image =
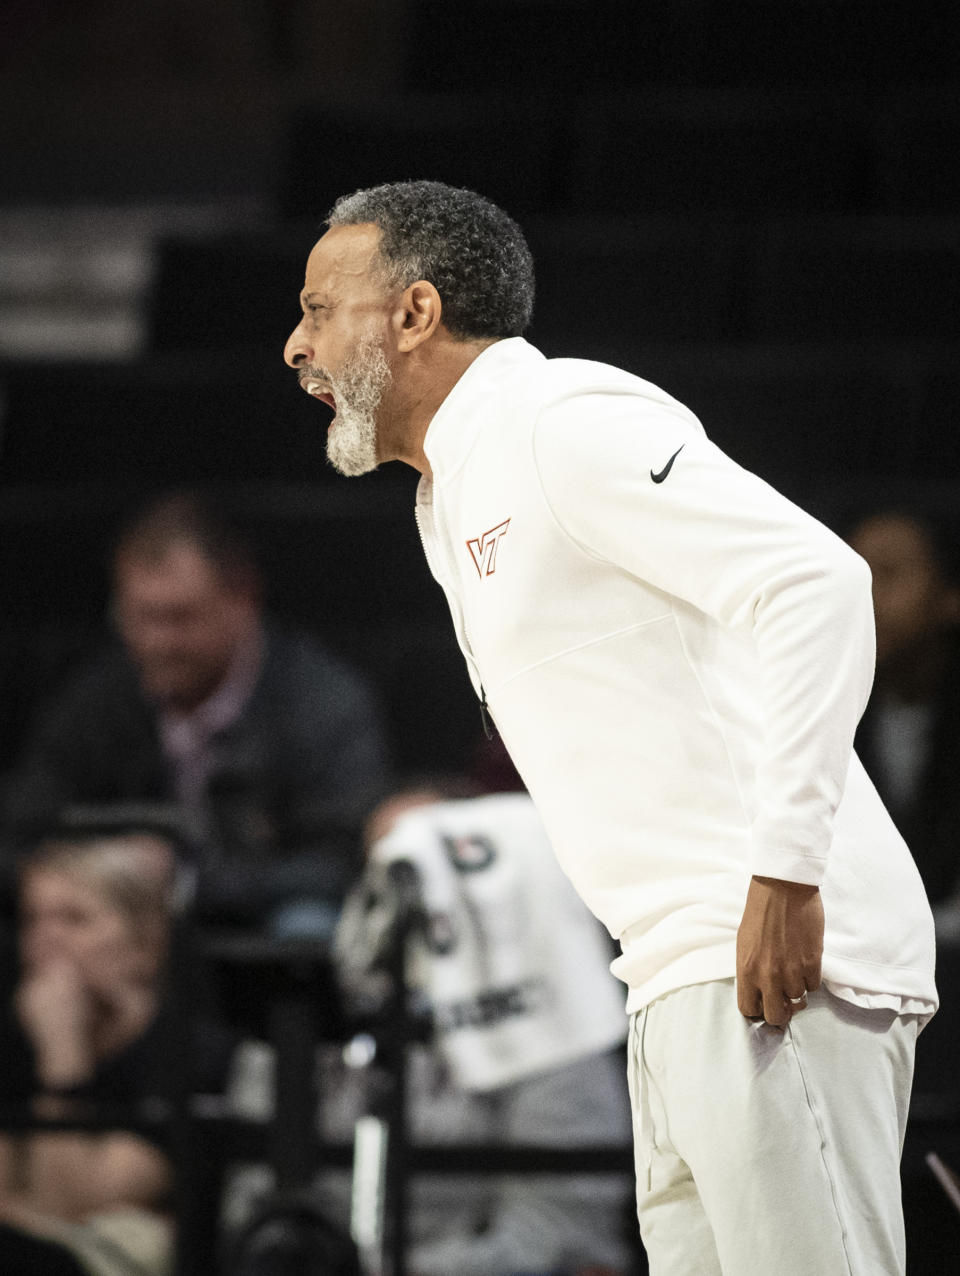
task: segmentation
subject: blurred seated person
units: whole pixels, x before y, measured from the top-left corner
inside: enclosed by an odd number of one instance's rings
[[[20,983],[0,1025],[0,1103],[5,1108],[31,1106],[38,1117],[64,1118],[90,1111],[96,1103],[133,1105],[169,1092],[170,1055],[169,1022],[161,997],[175,863],[172,846],[152,835],[126,834],[45,843],[23,860],[19,880]],[[0,1270],[45,1276],[49,1273],[157,1273],[170,1271],[172,1236],[168,1209],[173,1177],[167,1135],[160,1129],[155,1137],[124,1131],[29,1131],[14,1133],[0,1131]],[[211,1024],[191,1036],[191,1081],[205,1093],[224,1090],[231,1053],[230,1038]]]
[[[595,1144],[630,1145],[631,1125],[622,1046],[626,1035],[625,992],[608,968],[614,951],[608,935],[586,909],[561,871],[532,802],[524,792],[450,801],[423,785],[389,799],[371,816],[368,871],[346,904],[335,945],[345,989],[362,1009],[386,993],[381,969],[395,918],[397,865],[402,865],[424,915],[408,948],[408,982],[429,1008],[433,1038],[409,1049],[411,1138],[420,1143],[524,1144],[566,1148]],[[633,1188],[629,1174],[419,1175],[411,1183],[409,1271],[415,1276],[511,1276],[516,1273],[620,1273],[631,1269],[631,1248],[626,1236]],[[348,1136],[356,1115],[379,1107],[390,1078],[373,1068],[353,1071],[330,1061],[322,1108],[327,1135]],[[320,1196],[336,1209],[336,1191],[327,1179]]]
[[[850,545],[867,560],[872,572],[877,645],[876,676],[873,691],[856,736],[855,747],[914,856],[942,931],[943,907],[957,913],[960,939],[960,911],[950,903],[960,890],[960,590],[949,539],[933,521],[915,512],[890,509],[863,517],[849,536]]]
[[[120,536],[113,562],[113,614],[120,639],[70,680],[38,714],[6,792],[6,832],[29,843],[73,805],[174,802],[199,849],[198,901],[202,914],[218,921],[275,925],[280,929],[306,914],[308,928],[331,928],[347,885],[358,870],[356,847],[362,814],[387,783],[386,748],[372,696],[359,676],[307,636],[264,618],[258,572],[244,542],[200,497],[186,493],[165,497],[141,513]]]

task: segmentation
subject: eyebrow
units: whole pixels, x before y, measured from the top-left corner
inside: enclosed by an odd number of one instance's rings
[[[302,304],[307,303],[321,296],[317,291],[313,291],[311,292],[302,292],[300,298]]]

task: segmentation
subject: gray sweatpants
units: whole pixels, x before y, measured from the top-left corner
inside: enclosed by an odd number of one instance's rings
[[[632,1018],[629,1046],[629,1080],[634,1122],[640,1228],[653,1276],[896,1276],[904,1271],[904,1244],[899,1169],[913,1069],[918,1017],[856,1007],[820,988],[784,1032],[746,1021],[738,1011],[733,979],[684,987],[651,1003]]]

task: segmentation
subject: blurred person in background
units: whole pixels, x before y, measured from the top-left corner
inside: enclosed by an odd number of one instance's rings
[[[368,873],[348,899],[335,944],[345,987],[359,1005],[385,991],[378,975],[395,921],[396,893],[390,882],[398,864],[408,867],[423,921],[415,928],[408,951],[408,981],[426,1008],[432,1029],[428,1042],[409,1049],[411,1138],[422,1143],[527,1144],[569,1149],[582,1145],[630,1145],[631,1125],[623,1056],[627,1027],[624,992],[609,970],[613,947],[558,865],[539,816],[525,792],[451,800],[452,781],[432,786],[428,780],[387,799],[368,821]],[[506,1276],[517,1273],[627,1272],[632,1259],[626,1236],[632,1187],[629,1174],[419,1175],[411,1183],[409,1270],[415,1276]],[[325,1119],[341,1136],[351,1128],[346,1114],[379,1105],[375,1066],[361,1073],[339,1068],[325,1090]]]
[[[960,629],[960,582],[957,575],[956,552],[945,529],[916,509],[882,508],[861,518],[849,535],[850,545],[867,560],[872,572],[877,644],[876,676],[873,690],[856,735],[856,749],[914,855],[937,920],[939,938],[960,942]]]
[[[325,1142],[350,1142],[358,1118],[370,1114],[390,1120],[397,1064],[388,1023],[381,1018],[392,997],[391,951],[404,900],[419,916],[407,949],[407,986],[420,1031],[406,1049],[409,1138],[419,1144],[535,1145],[568,1150],[585,1145],[629,1146],[631,1126],[623,1054],[627,1028],[623,991],[609,969],[611,943],[560,870],[530,798],[524,792],[477,796],[472,778],[420,775],[376,806],[366,825],[367,871],[348,896],[333,947],[348,1008],[385,1031],[376,1047],[366,1034],[319,1051],[320,1133]],[[635,1270],[628,1234],[632,1179],[629,1173],[572,1174],[416,1174],[409,1183],[407,1269],[413,1276],[618,1275]],[[237,1236],[233,1266],[239,1271],[260,1271],[245,1248],[259,1220],[275,1218],[271,1171],[261,1165],[235,1167],[225,1199],[226,1229]],[[270,1114],[272,1061],[270,1048],[248,1041],[241,1052],[230,1097],[239,1111],[264,1119]],[[326,1231],[346,1233],[351,1211],[349,1174],[324,1169],[311,1195],[298,1197],[302,1213],[307,1200]],[[303,1225],[274,1232],[272,1261],[304,1253]],[[398,893],[397,866],[402,866],[409,894]]]
[[[0,1104],[30,1106],[39,1118],[64,1118],[96,1110],[96,1103],[134,1105],[169,1092],[170,1030],[162,991],[176,859],[171,844],[153,835],[130,833],[46,842],[24,858],[19,878],[20,981],[0,1023]],[[0,1270],[44,1276],[55,1273],[158,1273],[170,1271],[172,1234],[169,1212],[173,1170],[166,1133],[159,1129],[155,1137],[127,1131],[29,1131],[0,1134]],[[197,1089],[212,1093],[224,1089],[232,1045],[229,1035],[208,1022],[190,1042],[192,1080]]]
[[[38,714],[7,790],[5,821],[8,835],[28,844],[72,806],[148,802],[174,803],[199,853],[198,901],[202,914],[212,920],[264,924],[280,932],[329,930],[354,872],[361,815],[387,786],[387,752],[373,696],[359,676],[307,635],[282,627],[264,615],[259,574],[245,542],[211,505],[195,494],[177,492],[146,508],[121,534],[113,562],[113,613],[120,640],[79,671]]]

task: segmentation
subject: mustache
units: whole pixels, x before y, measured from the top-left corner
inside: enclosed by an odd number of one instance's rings
[[[322,382],[329,385],[331,381],[329,374],[325,369],[308,366],[302,366],[298,371],[298,381],[301,387],[305,386],[307,382],[312,380]]]

